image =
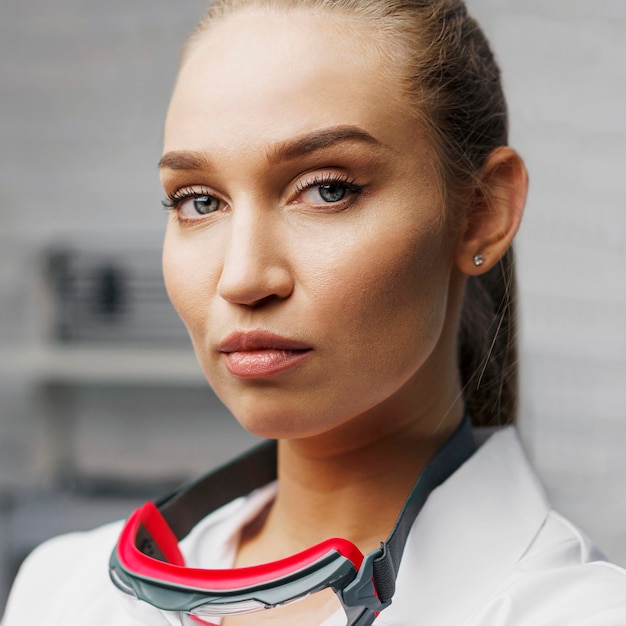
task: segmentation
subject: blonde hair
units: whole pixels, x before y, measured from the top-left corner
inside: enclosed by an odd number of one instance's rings
[[[424,122],[438,156],[437,162],[448,214],[453,216],[460,207],[467,206],[480,188],[478,173],[488,155],[496,148],[508,143],[508,118],[505,98],[501,87],[500,72],[487,40],[476,21],[468,14],[465,3],[461,0],[214,0],[187,42],[187,49],[217,20],[243,9],[255,8],[285,11],[303,9],[338,12],[361,19],[372,25],[376,41],[389,41],[387,62],[404,63],[405,79],[403,86],[419,119]],[[514,262],[513,251],[509,250],[498,264],[486,274],[468,278],[459,332],[459,367],[466,406],[476,426],[514,423],[517,405],[517,377]]]

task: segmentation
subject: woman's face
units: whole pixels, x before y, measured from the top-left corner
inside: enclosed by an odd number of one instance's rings
[[[456,376],[453,333],[449,300],[454,240],[445,220],[432,151],[420,126],[409,113],[398,83],[399,72],[375,52],[374,31],[350,18],[321,12],[295,11],[286,13],[245,10],[216,23],[195,42],[181,69],[166,122],[162,182],[172,205],[164,249],[164,273],[170,297],[189,330],[200,363],[211,386],[245,427],[261,436],[299,438],[340,431],[342,426],[369,417],[380,425],[417,419],[421,407],[433,407],[438,393]]]

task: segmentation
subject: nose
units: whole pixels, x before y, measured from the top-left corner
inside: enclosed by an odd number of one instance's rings
[[[234,209],[227,232],[227,240],[224,250],[222,266],[217,286],[218,294],[225,300],[231,303],[251,307],[255,307],[273,300],[283,300],[290,296],[294,287],[293,279],[284,239],[281,235],[280,225],[263,211]]]

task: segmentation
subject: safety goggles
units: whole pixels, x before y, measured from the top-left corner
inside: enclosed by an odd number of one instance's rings
[[[217,470],[183,487],[159,501],[146,503],[132,514],[126,522],[110,558],[109,568],[112,581],[126,595],[149,604],[166,613],[169,623],[191,626],[213,625],[252,626],[268,620],[275,624],[307,626],[370,626],[379,612],[391,603],[403,550],[413,523],[431,491],[449,477],[476,449],[467,417],[456,432],[435,454],[420,475],[406,501],[391,533],[378,549],[365,555],[350,541],[337,538],[327,540],[287,558],[257,566],[219,570],[186,567],[179,543],[201,519],[222,506],[276,479],[276,442],[265,443]]]

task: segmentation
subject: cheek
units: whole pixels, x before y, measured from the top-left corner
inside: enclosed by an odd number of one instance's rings
[[[210,291],[213,279],[211,275],[209,262],[203,264],[203,254],[198,255],[195,246],[181,240],[175,229],[170,227],[167,231],[164,244],[162,261],[164,281],[170,300],[190,333],[193,342],[195,332],[201,322],[201,312],[206,309],[207,303],[206,299]]]
[[[368,238],[368,247],[356,246],[326,256],[325,269],[317,284],[318,314],[326,320],[337,320],[337,326],[333,332],[342,332],[347,343],[347,358],[366,366],[391,371],[396,375],[416,368],[423,362],[438,340],[447,312],[447,300],[450,276],[451,256],[438,225],[433,223],[432,227],[416,230],[412,227],[390,231]]]
[[[380,310],[386,311],[387,315],[394,315],[395,311],[402,312],[422,301],[428,301],[446,293],[451,257],[438,226],[426,227],[422,225],[418,230],[413,226],[385,231],[381,229],[373,236],[361,236],[352,242],[344,240],[339,249],[324,250],[323,270],[318,270],[318,286],[320,293],[325,289],[335,292],[340,302],[344,300],[348,315],[350,310],[361,310],[366,317],[369,310],[374,318]],[[311,261],[311,274],[314,266],[320,267],[319,254],[317,259]],[[416,313],[427,313],[418,309]]]

